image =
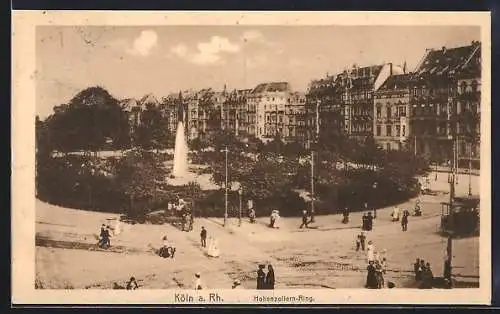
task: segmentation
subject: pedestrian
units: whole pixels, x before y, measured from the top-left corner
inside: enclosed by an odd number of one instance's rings
[[[403,213],[403,215],[401,221],[402,231],[405,232],[407,231],[408,224],[409,214],[407,216],[407,211],[406,209]]]
[[[413,263],[414,268],[415,280],[418,281],[421,279],[421,271],[420,262],[420,258],[416,258],[416,260],[414,264]]]
[[[206,246],[206,244],[207,232],[203,225],[201,228],[200,236],[201,240],[201,245],[204,249]]]
[[[138,285],[136,281],[135,277],[131,277],[126,286],[126,289],[129,290],[133,290],[138,289]]]
[[[374,246],[372,241],[368,241],[367,252],[367,258],[368,262],[374,262],[375,260],[375,246]]]
[[[400,213],[399,212],[399,208],[396,206],[395,206],[391,215],[392,217],[392,221],[394,222],[399,221],[399,217]]]
[[[421,289],[432,289],[433,285],[434,278],[433,275],[430,265],[430,263],[426,263],[425,266],[424,270],[422,274],[422,279],[421,283],[419,287]]]
[[[422,216],[422,212],[420,204],[420,200],[418,198],[415,205],[414,214],[414,216]]]
[[[106,229],[104,231],[103,242],[104,248],[108,249],[111,245],[110,244],[110,236],[111,238],[110,227],[108,226],[106,226]]]
[[[101,226],[99,240],[98,245],[100,248],[104,248],[105,247],[105,243],[106,231],[105,226],[103,223]]]
[[[383,257],[381,261],[382,270],[382,274],[384,274],[385,275],[387,271],[387,261],[386,257]]]
[[[375,262],[375,273],[377,284],[377,288],[380,289],[384,287],[383,269],[381,264],[377,259]]]
[[[275,280],[275,276],[273,267],[269,263],[268,267],[268,271],[266,275],[265,282],[265,289],[269,289],[274,290]]]
[[[265,265],[261,264],[258,266],[257,277],[257,290],[263,290],[265,287],[265,281],[266,275],[264,271]]]
[[[373,217],[371,212],[368,212],[367,217],[367,231],[372,231],[373,227]]]
[[[308,227],[308,217],[307,212],[308,211],[304,210],[302,212],[302,224],[298,227],[301,229],[305,226],[307,229]]]
[[[254,209],[252,208],[251,207],[249,214],[250,223],[255,223],[256,214]]]
[[[365,249],[365,243],[366,237],[363,231],[357,235],[356,242],[356,251],[359,251],[360,247],[363,252]]]
[[[269,226],[272,228],[274,228],[275,220],[275,212],[274,209],[271,213],[270,218],[270,222]]]
[[[347,224],[349,221],[349,210],[346,206],[343,211],[343,218],[342,222],[343,224]]]
[[[197,290],[202,290],[202,286],[201,275],[198,271],[195,275],[194,289]]]
[[[368,230],[367,227],[367,222],[368,216],[367,218],[367,213],[364,213],[362,216],[362,229],[363,231],[367,231]]]
[[[362,251],[365,251],[366,237],[366,235],[364,231],[363,230],[360,234],[360,238],[361,246]]]
[[[377,288],[377,284],[376,271],[373,260],[368,263],[367,270],[367,278],[365,287],[369,289],[373,289]]]
[[[240,280],[236,279],[233,282],[232,289],[241,289],[241,284]]]

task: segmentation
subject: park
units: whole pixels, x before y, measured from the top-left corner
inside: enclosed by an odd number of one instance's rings
[[[387,261],[385,279],[396,287],[417,288],[413,266],[416,259],[423,259],[431,265],[435,277],[441,277],[450,235],[443,234],[442,222],[446,203],[452,201],[449,195],[471,197],[480,193],[479,176],[470,169],[460,173],[457,169],[442,167],[433,169],[424,158],[405,152],[384,152],[370,140],[360,143],[345,138],[338,134],[323,134],[305,147],[276,138],[264,144],[251,137],[238,137],[222,130],[215,131],[202,143],[188,142],[182,117],[175,132],[161,147],[155,137],[162,125],[149,125],[150,134],[139,133],[137,144],[104,153],[98,143],[109,143],[102,134],[89,134],[89,149],[77,153],[67,138],[61,138],[59,147],[46,140],[52,123],[37,121],[36,276],[36,287],[42,289],[111,289],[124,286],[133,276],[141,289],[191,289],[197,273],[201,274],[204,287],[210,289],[229,289],[236,279],[245,289],[255,289],[258,264],[272,265],[275,272],[275,289],[312,288],[329,289],[366,287],[367,254],[356,250],[356,239],[361,231],[362,217],[367,212],[374,216],[372,228],[364,236],[375,245],[376,254],[383,254]],[[453,287],[477,287],[479,283],[479,240],[477,232],[453,238]],[[408,217],[408,229],[403,232],[399,221],[393,222],[394,207],[413,213],[417,201],[422,210],[421,215]],[[155,254],[165,236],[176,249],[175,258],[164,259]],[[206,229],[210,240],[216,242],[218,252],[215,256],[199,243],[202,226]],[[111,245],[105,249],[98,247],[99,229],[103,225],[111,228]],[[51,119],[58,123],[71,117],[71,113]],[[186,212],[192,217],[190,228],[185,228]],[[305,214],[308,225],[298,228]],[[277,215],[270,224],[270,217],[273,212]],[[253,209],[256,219],[248,216]],[[178,211],[180,201],[186,205]],[[124,138],[117,134],[115,142]],[[348,221],[342,219],[347,211]]]

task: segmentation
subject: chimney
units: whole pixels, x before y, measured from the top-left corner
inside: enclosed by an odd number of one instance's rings
[[[393,74],[393,63],[391,62],[389,63],[390,69],[390,76],[394,75]]]

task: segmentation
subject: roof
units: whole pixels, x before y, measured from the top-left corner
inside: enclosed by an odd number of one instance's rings
[[[252,93],[274,92],[280,92],[289,91],[291,90],[290,85],[288,82],[271,82],[267,83],[263,83],[258,85],[257,87],[253,89]]]
[[[395,75],[389,76],[379,89],[379,90],[383,91],[385,90],[404,89],[408,88],[409,83],[410,79],[410,74],[397,74],[399,75]]]
[[[417,67],[415,71],[415,74],[420,76],[425,75],[448,76],[458,74],[470,66],[470,62],[475,53],[480,52],[480,42],[473,42],[471,45],[453,48],[442,47],[442,49],[436,50],[428,50],[422,61]]]
[[[142,105],[149,104],[158,105],[159,103],[156,97],[152,94],[148,94],[144,96],[143,96],[139,102]]]
[[[137,107],[138,105],[138,103],[136,99],[131,98],[127,98],[120,101],[120,106],[121,106],[123,110],[128,111],[132,109],[133,107]]]

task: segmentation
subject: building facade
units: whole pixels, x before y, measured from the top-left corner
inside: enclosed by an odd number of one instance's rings
[[[411,138],[414,142],[414,153],[425,156],[434,162],[447,164],[453,161],[458,162],[465,159],[471,159],[467,155],[467,142],[471,143],[473,149],[476,148],[475,158],[479,158],[477,139],[479,139],[480,100],[480,71],[481,67],[479,42],[473,42],[471,45],[449,49],[445,47],[436,50],[428,49],[412,76],[410,87],[410,102],[411,106],[410,121]],[[476,88],[474,93],[473,84]]]
[[[358,140],[363,140],[373,135],[374,129],[374,92],[392,75],[404,73],[402,67],[387,63],[387,64],[362,67],[355,65],[349,70],[345,70],[341,73],[318,80],[312,81],[308,89],[306,105],[307,127],[311,139],[320,136],[322,132],[333,132],[342,133]]]
[[[284,139],[285,117],[286,113],[285,108],[292,91],[288,82],[272,82],[270,83],[263,83],[254,88],[248,97],[250,105],[255,106],[255,121],[255,136],[264,142],[269,141],[278,136]]]
[[[410,129],[408,115],[410,111],[409,98],[409,86],[410,74],[391,75],[374,93],[375,102],[374,105],[374,115],[373,122],[374,138],[377,144],[381,147],[387,150],[400,150],[408,148],[408,140]]]

